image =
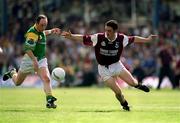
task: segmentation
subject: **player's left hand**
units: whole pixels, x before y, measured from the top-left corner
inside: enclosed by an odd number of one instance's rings
[[[60,35],[61,33],[61,29],[57,28],[53,28],[52,30],[51,28],[51,33],[54,34]]]
[[[62,36],[66,38],[71,38],[72,34],[70,30],[67,32],[68,31],[64,31],[61,33],[61,37]]]

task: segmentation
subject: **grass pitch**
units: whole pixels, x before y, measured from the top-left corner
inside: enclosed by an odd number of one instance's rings
[[[124,94],[129,103],[131,107],[131,111],[129,112],[123,111],[118,102],[115,98],[114,94],[107,88],[61,88],[53,90],[54,94],[59,100],[55,103],[58,105],[57,109],[45,109],[45,97],[42,89],[18,88],[0,88],[0,123],[180,123],[180,90],[162,90],[158,91],[153,89],[150,93],[145,93],[141,91],[134,89],[123,89]]]

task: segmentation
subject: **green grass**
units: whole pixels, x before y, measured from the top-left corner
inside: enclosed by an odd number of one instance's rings
[[[107,88],[66,88],[54,89],[54,94],[58,99],[57,103],[58,105],[58,109],[45,109],[45,99],[43,91],[40,89],[18,88],[0,88],[0,123],[180,123],[180,90],[161,90],[159,91],[153,90],[149,93],[145,93],[141,91],[133,89],[130,90],[124,89],[123,92],[131,107],[131,111],[129,112],[123,111],[115,98],[113,93]]]

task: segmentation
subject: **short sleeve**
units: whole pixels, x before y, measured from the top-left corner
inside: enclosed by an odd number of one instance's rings
[[[26,37],[26,42],[25,40],[24,49],[25,51],[32,50],[32,52],[35,48],[36,44],[38,40],[38,35],[32,32],[28,32],[30,33],[27,33],[25,37]]]
[[[93,45],[94,47],[97,43],[98,38],[98,34],[95,34],[90,36],[91,38],[92,43],[93,41]]]
[[[129,45],[134,42],[134,36],[130,36],[122,35],[124,36],[123,41],[123,47],[127,47],[125,46]]]
[[[95,46],[97,43],[98,38],[98,34],[94,34],[92,35],[87,35],[83,36],[83,44],[89,46]]]

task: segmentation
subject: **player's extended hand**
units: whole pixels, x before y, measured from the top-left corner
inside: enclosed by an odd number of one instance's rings
[[[72,34],[70,31],[66,32],[68,31],[64,31],[60,34],[66,38],[71,38]]]
[[[153,40],[154,39],[158,38],[158,35],[155,35],[151,34],[148,38],[148,40],[149,42]]]
[[[51,33],[54,34],[60,35],[61,33],[61,29],[57,28],[53,28],[52,30],[51,28]]]

